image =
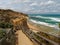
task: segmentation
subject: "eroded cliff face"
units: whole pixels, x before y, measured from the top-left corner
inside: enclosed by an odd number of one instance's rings
[[[8,22],[12,24],[16,30],[22,29],[26,27],[27,28],[28,28],[27,23],[27,18],[28,18],[27,14],[17,12],[7,9],[9,10],[6,10],[0,9],[0,22]]]

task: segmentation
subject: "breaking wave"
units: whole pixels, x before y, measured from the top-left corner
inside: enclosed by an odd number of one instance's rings
[[[42,16],[38,15],[40,16],[37,15],[35,16],[30,16],[30,21],[34,22],[34,23],[43,25],[56,28],[57,29],[59,29],[58,24],[59,22],[60,24],[60,18],[56,17],[50,17]]]
[[[49,17],[37,16],[31,16],[37,18],[49,19],[53,21],[55,21],[60,22],[60,18],[53,17]]]

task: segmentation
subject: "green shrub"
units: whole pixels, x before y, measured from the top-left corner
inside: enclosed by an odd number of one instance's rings
[[[6,31],[2,30],[0,30],[0,39],[4,37],[5,37],[6,33]]]
[[[3,28],[10,28],[14,26],[12,24],[7,22],[8,23],[2,22],[0,22],[0,27]]]

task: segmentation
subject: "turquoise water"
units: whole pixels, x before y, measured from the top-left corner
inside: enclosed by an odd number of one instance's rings
[[[58,27],[58,25],[60,22],[60,14],[29,14],[30,20],[35,23],[44,25],[52,27]]]

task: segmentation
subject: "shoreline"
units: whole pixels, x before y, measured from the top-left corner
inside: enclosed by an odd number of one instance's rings
[[[59,37],[60,35],[60,30],[58,30],[52,27],[44,26],[46,25],[36,24],[30,21],[27,21],[27,23],[29,27],[30,28],[39,32],[39,31],[47,33],[47,34],[51,34],[51,35]]]
[[[48,23],[37,21],[30,19],[29,20],[29,21],[38,25],[43,25],[44,26],[53,28],[59,30],[60,29],[58,24],[54,25]]]

